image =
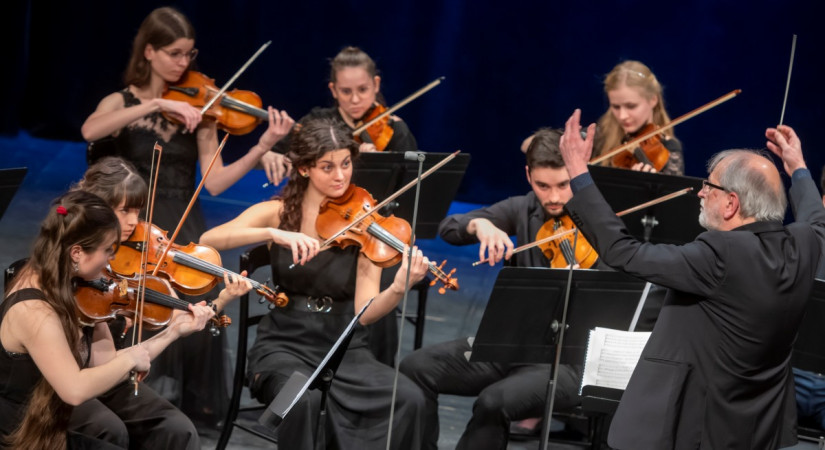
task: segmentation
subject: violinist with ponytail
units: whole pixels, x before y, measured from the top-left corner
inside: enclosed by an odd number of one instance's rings
[[[70,192],[55,202],[42,224],[31,257],[7,288],[8,295],[0,306],[0,432],[3,447],[24,449],[39,448],[110,448],[107,443],[79,433],[66,433],[72,408],[103,393],[126,380],[131,371],[146,373],[152,359],[174,338],[203,327],[214,312],[204,306],[193,306],[188,318],[183,316],[164,333],[139,345],[116,351],[107,324],[99,323],[92,327],[82,327],[74,294],[74,282],[77,278],[89,280],[98,278],[111,257],[119,238],[120,228],[114,212],[101,198],[87,192]]]
[[[649,68],[639,61],[628,60],[617,65],[604,78],[604,90],[609,102],[608,110],[599,118],[593,156],[598,157],[642,134],[642,130],[647,126],[660,127],[668,124],[671,120],[665,108],[662,86]],[[672,127],[661,133],[655,138],[668,155],[662,169],[657,171],[665,174],[684,175],[684,162],[681,142],[675,137]],[[656,169],[646,162],[633,159],[626,168],[656,173]],[[616,165],[615,160],[607,165]]]
[[[380,89],[382,79],[373,59],[360,48],[349,46],[341,50],[330,62],[330,70],[328,87],[335,104],[329,107],[315,107],[307,115],[300,119],[299,123],[322,118],[333,119],[349,130],[354,130],[370,119],[375,109],[387,107]],[[393,152],[418,151],[415,138],[404,121],[396,115],[391,115],[381,122],[387,127],[376,136],[365,131],[355,138],[361,152],[387,151]],[[289,149],[288,138],[276,144],[275,150],[284,154]]]
[[[341,197],[349,190],[353,169],[352,162],[360,150],[349,131],[334,119],[308,120],[292,138],[289,156],[293,166],[288,183],[278,198],[252,206],[236,218],[205,233],[200,242],[222,250],[264,243],[270,244],[272,275],[289,299],[288,307],[275,309],[260,321],[255,342],[249,352],[247,370],[251,393],[262,402],[269,405],[294,371],[311,374],[355,315],[370,299],[374,299],[360,320],[362,325],[372,323],[387,314],[392,314],[404,293],[408,258],[404,258],[390,286],[382,291],[379,287],[382,269],[361,253],[358,246],[321,248],[315,222],[323,201]],[[390,367],[377,361],[367,347],[367,331],[358,325],[332,382],[327,403],[326,443],[344,449],[385,449],[395,374]],[[420,449],[423,402],[420,390],[404,376],[399,376],[391,449]],[[278,427],[279,448],[313,450],[320,394],[317,389],[305,393]],[[409,283],[423,279],[429,263],[414,246]]]

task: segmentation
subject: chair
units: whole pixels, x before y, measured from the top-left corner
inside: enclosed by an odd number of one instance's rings
[[[238,341],[237,356],[233,381],[233,388],[230,403],[217,445],[215,450],[221,450],[225,449],[235,427],[257,436],[270,442],[278,443],[274,436],[263,433],[239,421],[238,417],[241,412],[263,410],[266,406],[262,404],[241,408],[240,403],[243,392],[243,388],[246,383],[246,369],[248,328],[258,325],[263,315],[257,315],[249,316],[249,294],[239,298]],[[426,305],[429,283],[429,279],[425,278],[411,287],[411,291],[418,290],[417,316],[407,318],[415,327],[414,349],[420,348],[422,343]],[[238,272],[246,270],[250,277],[258,269],[270,265],[270,252],[266,245],[261,245],[241,254]]]
[[[235,426],[247,432],[273,443],[278,443],[275,438],[252,428],[238,421],[238,414],[245,411],[263,410],[266,405],[259,405],[241,408],[240,404],[243,388],[246,383],[246,369],[248,328],[258,325],[263,315],[249,316],[249,295],[245,294],[239,300],[238,339],[237,356],[234,374],[232,394],[229,407],[216,448],[216,450],[225,450]],[[270,253],[266,245],[261,245],[242,254],[240,258],[239,271],[246,270],[250,277],[259,268],[270,266]]]

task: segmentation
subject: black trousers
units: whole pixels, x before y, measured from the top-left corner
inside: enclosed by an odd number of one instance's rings
[[[90,400],[74,408],[69,426],[70,431],[99,439],[123,448],[136,449],[180,449],[199,450],[201,447],[197,431],[191,421],[179,410],[145,384],[140,383],[137,396],[135,396],[133,383],[124,382],[95,399]]]
[[[425,411],[424,448],[436,450],[439,431],[438,406],[437,399],[439,394],[479,396],[474,404],[471,418],[457,445],[457,449],[506,449],[509,436],[510,421],[542,416],[544,410],[547,386],[551,376],[551,365],[512,365],[492,363],[470,363],[464,354],[472,349],[466,338],[419,349],[408,356],[401,362],[400,371],[415,382],[425,394]],[[554,406],[555,411],[573,408],[581,402],[578,393],[581,380],[581,367],[562,365],[560,367]]]

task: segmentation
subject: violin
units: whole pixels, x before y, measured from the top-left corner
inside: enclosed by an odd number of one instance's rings
[[[136,227],[129,239],[121,243],[119,249],[110,263],[112,270],[117,274],[131,278],[144,271],[153,273],[155,266],[175,288],[188,295],[199,295],[211,291],[226,274],[249,281],[255,291],[262,295],[270,303],[280,307],[285,307],[288,301],[286,296],[261,283],[222,268],[220,254],[213,247],[191,243],[185,246],[171,243],[171,248],[163,255],[170,243],[167,232],[152,224],[142,221]],[[146,267],[141,266],[141,254],[146,242]]]
[[[362,132],[354,135],[355,141],[361,143],[365,141],[364,132],[368,135],[369,139],[375,146],[377,151],[384,151],[392,138],[395,130],[389,124],[389,114],[386,114],[379,118],[379,116],[386,112],[387,108],[383,105],[376,103],[363,118],[359,121],[357,129],[360,128],[362,124],[367,123],[368,125]]]
[[[80,316],[79,320],[83,325],[91,326],[97,323],[113,319],[118,315],[135,317],[138,307],[138,291],[139,281],[135,278],[119,278],[115,274],[105,273],[104,277],[90,281],[84,280],[75,281],[75,296]],[[188,311],[189,302],[176,298],[168,285],[162,278],[146,275],[143,281],[145,285],[145,301],[142,313],[142,320],[147,328],[153,330],[162,328],[170,322],[174,309]],[[213,333],[217,332],[215,327],[226,327],[232,322],[226,315],[219,317],[212,317]]]
[[[204,114],[217,121],[217,127],[232,135],[244,135],[255,129],[261,122],[269,119],[269,113],[262,108],[262,99],[252,91],[233,89],[232,91],[224,93]],[[214,79],[210,78],[202,73],[190,70],[176,84],[168,86],[161,98],[189,103],[194,107],[202,109],[219,91],[215,84]],[[166,115],[169,120],[175,121],[174,117]]]
[[[562,268],[575,265],[585,269],[592,267],[598,258],[598,254],[580,232],[578,236],[568,235],[559,239],[550,239],[540,244],[539,247],[543,253],[551,262],[551,268]],[[569,216],[566,215],[546,221],[536,234],[536,242],[566,231],[575,229],[575,225]],[[575,249],[572,247],[575,239]]]
[[[352,245],[359,245],[361,253],[382,268],[391,267],[402,260],[404,245],[409,245],[412,235],[411,225],[405,220],[391,215],[387,217],[377,214],[376,202],[369,192],[351,183],[342,196],[332,199],[328,198],[322,202],[316,222],[316,231],[323,240],[335,236],[328,244],[345,248]],[[444,284],[438,291],[443,294],[447,289],[458,290],[458,280],[452,277],[455,269],[446,274],[442,269],[446,262],[446,259],[438,266],[428,262],[428,270],[437,278],[430,283],[432,287],[438,280]],[[350,226],[354,221],[360,221],[356,226]],[[341,234],[340,230],[350,227]]]
[[[663,143],[664,137],[660,134],[654,134],[650,137],[642,140],[638,142],[638,146],[631,151],[621,152],[615,155],[612,160],[612,166],[615,167],[630,169],[634,165],[640,162],[653,167],[658,173],[664,168],[670,157],[670,153]],[[653,134],[658,128],[654,123],[649,123],[633,134],[635,136]]]

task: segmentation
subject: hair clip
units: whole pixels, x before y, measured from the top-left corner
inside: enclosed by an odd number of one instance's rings
[[[61,215],[66,216],[67,214],[67,210],[64,206],[60,205],[59,204],[56,208],[56,212]]]

